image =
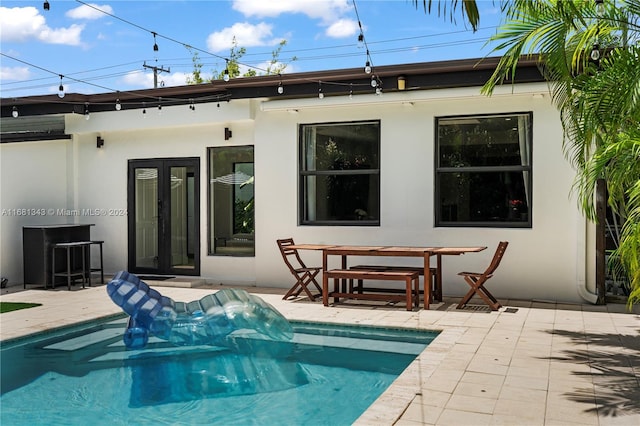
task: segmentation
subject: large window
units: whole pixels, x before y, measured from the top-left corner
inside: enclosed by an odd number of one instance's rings
[[[327,225],[379,225],[380,199],[380,122],[376,121],[361,122],[300,125],[300,224]]]
[[[254,151],[253,146],[241,146],[237,147],[209,148],[209,254],[243,256],[255,256],[254,230]]]
[[[531,182],[531,113],[516,113],[512,114],[436,118],[436,165],[435,218],[436,226],[531,227]]]

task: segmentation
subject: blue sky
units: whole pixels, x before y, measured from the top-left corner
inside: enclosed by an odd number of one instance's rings
[[[99,1],[49,0],[50,10],[44,10],[42,1],[2,1],[0,8],[0,98],[57,93],[61,81],[67,93],[96,93],[153,88],[153,73],[142,65],[157,66],[171,71],[159,74],[160,85],[169,86],[184,85],[193,68],[193,52],[198,52],[204,77],[225,69],[225,58],[229,57],[233,36],[246,53],[240,60],[244,70],[253,67],[258,74],[264,74],[273,51],[282,39],[288,42],[279,55],[280,62],[288,64],[285,72],[302,72],[365,66],[367,48],[359,46],[358,37],[361,25],[373,66],[492,56],[492,46],[486,46],[487,38],[494,34],[500,18],[497,4],[489,0],[478,0],[481,17],[479,32],[473,33],[458,10],[455,14],[455,23],[433,11],[431,15],[425,13],[421,3],[417,9],[411,0],[354,0],[325,0],[141,1]],[[153,51],[154,34],[159,51]],[[449,6],[450,0],[443,0],[441,4]]]

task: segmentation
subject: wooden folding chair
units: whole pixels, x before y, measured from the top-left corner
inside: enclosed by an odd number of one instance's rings
[[[287,292],[283,298],[284,300],[292,296],[297,297],[303,290],[311,301],[315,301],[315,297],[320,297],[323,290],[315,278],[323,268],[321,267],[307,267],[304,263],[296,249],[290,248],[294,243],[293,239],[290,238],[286,239],[278,239],[277,243],[285,263],[296,280],[294,286]],[[313,295],[307,286],[313,284],[319,292],[319,294]]]
[[[461,300],[457,307],[459,309],[463,308],[475,294],[481,297],[494,311],[499,309],[501,305],[493,295],[488,290],[485,286],[486,281],[493,276],[493,274],[498,267],[509,243],[506,241],[499,242],[499,244],[492,260],[488,268],[483,273],[465,272],[458,273],[458,275],[463,276],[465,280],[471,288],[465,296]]]

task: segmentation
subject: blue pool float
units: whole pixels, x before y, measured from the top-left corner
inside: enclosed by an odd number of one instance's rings
[[[130,317],[123,339],[126,347],[130,349],[141,349],[147,345],[150,334],[179,346],[198,345],[215,345],[231,347],[238,351],[255,351],[260,341],[290,341],[293,336],[293,331],[288,321],[272,306],[258,297],[238,289],[224,289],[189,303],[177,302],[153,289],[135,275],[125,271],[119,271],[107,285],[107,291],[112,301],[123,309]]]

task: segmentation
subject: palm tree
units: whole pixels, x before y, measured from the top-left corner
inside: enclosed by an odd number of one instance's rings
[[[454,15],[458,7],[458,3],[462,3],[461,8],[461,15],[466,18],[468,22],[472,27],[475,33],[478,27],[480,18],[476,0],[438,0],[437,5],[437,9],[438,15],[444,14],[448,14],[451,21],[455,21],[455,17]],[[433,0],[416,0],[412,0],[417,9],[420,3],[422,3],[425,13],[431,13],[433,4]]]
[[[564,147],[566,155],[578,172],[574,187],[583,210],[589,219],[596,220],[594,196],[597,181],[605,178],[609,192],[608,205],[624,220],[619,247],[614,254],[630,278],[632,290],[628,304],[640,302],[640,49],[640,0],[597,1],[574,1],[547,0],[541,1],[515,0],[504,4],[505,21],[492,40],[500,42],[494,50],[506,49],[495,72],[483,88],[484,93],[491,94],[495,86],[514,76],[517,62],[524,57],[538,56],[541,69],[550,83],[552,99],[560,112],[564,130]],[[604,289],[599,289],[599,302],[604,303]]]

